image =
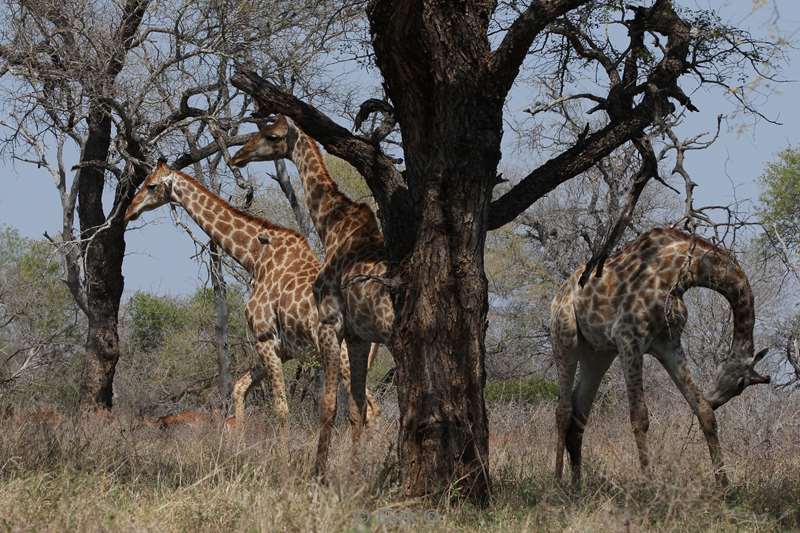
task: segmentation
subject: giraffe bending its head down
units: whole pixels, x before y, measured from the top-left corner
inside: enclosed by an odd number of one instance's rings
[[[697,417],[707,442],[716,477],[720,483],[726,484],[714,410],[741,393],[750,384],[769,383],[770,378],[755,371],[754,366],[766,355],[766,349],[754,354],[753,337],[754,315],[753,295],[746,275],[730,254],[705,240],[673,229],[656,229],[641,236],[607,261],[600,277],[591,276],[583,288],[578,283],[583,267],[574,273],[562,286],[551,305],[551,335],[554,356],[559,376],[560,394],[556,416],[558,433],[555,474],[561,478],[565,448],[569,454],[575,483],[580,481],[582,437],[594,399],[603,376],[616,356],[621,358],[630,406],[630,415],[642,469],[648,466],[646,438],[649,420],[643,394],[642,373],[643,353],[651,353],[663,365]],[[713,389],[706,399],[691,378],[680,338],[688,315],[681,295],[690,287],[706,287],[722,294],[730,303],[734,319],[734,332],[730,352],[718,369]],[[577,366],[581,368],[576,387],[572,388]]]
[[[393,304],[385,284],[380,282],[388,270],[384,255],[383,237],[374,214],[368,205],[350,200],[331,177],[315,140],[309,137],[289,117],[280,116],[255,134],[232,158],[233,165],[244,166],[250,162],[290,158],[298,168],[305,193],[305,201],[314,225],[325,247],[325,260],[314,287],[320,318],[320,344],[326,366],[325,391],[321,407],[322,424],[315,468],[317,475],[324,474],[335,408],[335,391],[331,385],[336,380],[337,348],[342,338],[346,338],[350,356],[352,395],[356,404],[350,415],[354,444],[358,443],[366,414],[365,391],[368,347],[370,342],[388,343],[394,320]]]
[[[135,220],[144,212],[171,202],[179,203],[217,245],[221,247],[252,275],[252,291],[245,312],[248,324],[255,337],[257,351],[271,380],[274,409],[281,420],[285,419],[288,414],[282,363],[294,357],[309,354],[314,358],[319,352],[318,336],[319,322],[313,289],[320,265],[306,240],[296,232],[236,210],[189,175],[171,169],[162,161],[145,180],[125,214],[125,221]],[[233,397],[237,421],[243,418],[245,397],[252,386],[265,376],[263,371],[251,370],[239,379],[234,387]],[[347,359],[347,346],[337,346],[337,357]],[[349,385],[349,368],[343,368],[342,379]]]

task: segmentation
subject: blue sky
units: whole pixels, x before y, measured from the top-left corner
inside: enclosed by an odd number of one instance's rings
[[[695,193],[697,204],[726,204],[735,200],[757,199],[759,191],[757,181],[767,162],[773,160],[777,153],[788,146],[800,143],[800,51],[791,48],[787,52],[788,62],[781,77],[790,81],[777,87],[777,92],[758,107],[768,117],[783,124],[779,126],[742,117],[733,118],[725,125],[717,143],[707,150],[694,152],[687,156],[687,168],[699,186]],[[191,258],[196,252],[188,236],[173,224],[167,207],[143,216],[144,226],[138,221],[127,234],[127,255],[124,266],[127,296],[138,289],[163,294],[186,294],[207,282],[206,268]],[[5,193],[0,196],[0,223],[16,227],[26,236],[40,238],[45,230],[55,234],[60,226],[61,210],[57,192],[46,172],[24,164],[11,165],[6,161],[0,161]],[[774,13],[767,7],[752,13],[753,0],[690,0],[687,4],[693,7],[717,10],[724,20],[749,29],[756,35],[767,36],[769,28],[766,22]],[[732,105],[718,90],[704,91],[691,95],[700,112],[691,114],[680,132],[686,136],[714,129],[717,113],[731,113]],[[800,0],[776,0],[779,16],[778,24],[784,35],[790,36],[794,42],[800,42]],[[508,138],[503,164],[525,168],[525,161],[517,159],[510,148],[514,140]],[[376,87],[377,80],[365,80],[354,64],[353,76]],[[254,169],[258,175],[271,168],[271,163],[263,163]],[[511,108],[516,108],[515,98],[523,105],[522,99],[512,96]]]

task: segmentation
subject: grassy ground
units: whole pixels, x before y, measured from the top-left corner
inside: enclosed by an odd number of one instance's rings
[[[397,425],[390,405],[362,448],[357,465],[351,466],[348,428],[339,430],[331,457],[331,481],[326,487],[308,481],[315,441],[314,421],[297,416],[284,436],[268,423],[253,420],[246,430],[235,435],[212,427],[160,431],[121,416],[112,421],[85,420],[78,425],[69,419],[52,429],[49,424],[24,422],[24,416],[2,421],[0,436],[0,530],[79,531],[117,530],[192,531],[200,530],[329,531],[685,531],[800,530],[800,407],[795,403],[774,400],[756,412],[726,407],[719,421],[732,485],[726,493],[715,490],[703,439],[683,406],[665,401],[651,409],[651,454],[654,466],[648,477],[639,473],[625,406],[612,403],[594,416],[586,436],[584,488],[577,493],[564,488],[553,480],[553,404],[526,405],[501,403],[492,404],[491,468],[495,493],[489,508],[404,501],[398,493],[393,443]]]

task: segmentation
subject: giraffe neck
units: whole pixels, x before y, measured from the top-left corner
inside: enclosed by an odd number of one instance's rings
[[[298,169],[305,193],[305,202],[315,228],[323,243],[328,247],[330,237],[334,237],[331,233],[331,226],[327,218],[340,208],[355,203],[340,191],[337,184],[330,175],[316,141],[297,128],[297,138],[292,149],[291,158]]]
[[[754,350],[753,333],[755,319],[754,314],[754,300],[751,288],[747,278],[740,266],[731,255],[714,247],[710,248],[698,245],[693,246],[690,242],[691,261],[684,286],[687,290],[691,286],[705,287],[721,294],[728,301],[732,311],[734,323],[733,338],[731,348],[731,356],[739,358],[751,358]]]
[[[254,273],[256,259],[263,251],[266,245],[259,240],[259,236],[270,238],[270,234],[280,230],[289,231],[251,216],[235,209],[196,180],[189,175],[174,171],[171,195],[173,201],[178,202],[213,241],[250,273]]]

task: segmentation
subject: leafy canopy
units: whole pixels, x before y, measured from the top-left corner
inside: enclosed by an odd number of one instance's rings
[[[777,232],[790,250],[794,252],[800,251],[800,149],[791,147],[780,152],[776,161],[769,163],[765,172],[760,179],[764,188],[760,198],[763,206],[760,214],[764,222],[771,231]]]

